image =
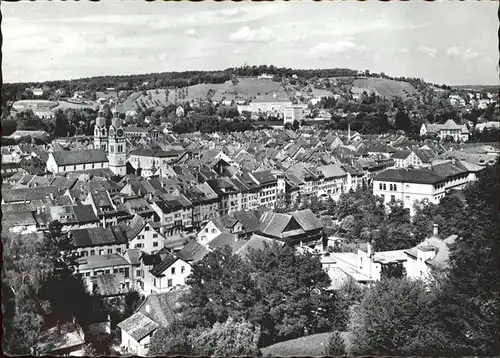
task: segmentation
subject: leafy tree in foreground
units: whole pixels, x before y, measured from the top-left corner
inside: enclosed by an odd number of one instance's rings
[[[450,253],[449,270],[441,291],[441,318],[452,341],[452,347],[456,350],[451,354],[458,355],[468,355],[491,356],[497,355],[500,350],[499,336],[500,288],[500,276],[497,271],[500,266],[500,216],[499,212],[500,192],[499,178],[500,174],[500,166],[497,160],[495,165],[487,167],[479,176],[478,181],[465,190],[465,195],[467,202],[464,212],[465,220],[461,221],[459,230],[461,234]]]
[[[193,265],[192,271],[186,282],[191,288],[182,301],[183,319],[187,327],[210,327],[217,322],[224,322],[231,316],[235,318],[249,318],[252,314],[252,308],[256,300],[256,294],[248,266],[237,256],[233,254],[229,246],[217,249],[205,256],[203,260]]]
[[[156,330],[152,337],[148,354],[150,356],[160,356],[183,355],[188,356],[194,354],[192,342],[191,343],[190,331],[178,323],[174,321],[169,327]],[[195,329],[192,334],[197,331]]]
[[[330,284],[330,279],[322,267],[319,259],[309,253],[299,254],[292,248],[288,246],[282,247],[276,244],[270,245],[265,244],[263,250],[250,250],[249,259],[260,300],[255,303],[255,312],[251,319],[260,323],[264,344],[300,337],[307,333],[311,334],[332,330],[337,322],[337,303],[336,296],[325,291]]]
[[[355,310],[350,325],[350,330],[352,334],[351,349],[353,355],[398,355],[405,356],[414,355],[429,356],[443,351],[447,346],[447,338],[436,322],[437,310],[434,304],[434,293],[428,291],[424,283],[417,280],[405,279],[389,279],[380,281],[366,295],[359,306]]]
[[[217,323],[210,329],[203,332],[192,340],[194,349],[198,355],[221,356],[261,356],[258,346],[260,335],[260,330],[247,321],[235,321],[230,317],[225,323]]]

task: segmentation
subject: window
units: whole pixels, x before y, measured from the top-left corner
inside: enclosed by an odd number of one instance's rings
[[[385,195],[382,194],[381,197],[384,201],[385,199]]]
[[[90,275],[90,272],[86,272],[85,275],[87,277],[91,276]]]
[[[144,239],[144,235],[139,235],[138,238],[139,240],[143,240]]]
[[[145,229],[145,231],[150,231],[150,227],[148,226],[146,226]]]
[[[171,270],[171,274],[174,275],[175,273],[175,267],[172,267]]]
[[[139,269],[137,270],[136,271],[136,277],[140,277],[141,275],[141,270]]]
[[[185,269],[185,267],[183,266],[181,266],[181,273],[184,273]]]
[[[118,145],[117,148],[117,152],[122,152],[123,150],[123,146],[122,145]]]
[[[141,243],[137,243],[139,244],[135,244],[135,248],[142,248],[145,246]]]
[[[114,145],[110,145],[110,152],[113,153],[114,151]]]
[[[395,195],[391,195],[391,201],[395,201]]]
[[[173,284],[172,279],[168,279],[167,284],[168,287],[172,287]]]
[[[155,288],[157,286],[156,282],[156,278],[153,278],[153,284]]]
[[[383,186],[382,187],[382,183],[379,183],[379,190],[382,190]]]
[[[104,249],[100,249],[99,251],[99,255],[104,255]]]
[[[112,249],[108,249],[107,252],[108,254],[112,254],[113,250]]]
[[[116,251],[117,253],[121,254],[121,248],[117,248]]]
[[[129,267],[125,268],[124,274],[125,278],[129,278],[129,268],[127,268]]]
[[[386,189],[386,184],[383,184],[383,189],[384,191],[388,189]]]
[[[409,189],[410,187],[411,186],[407,184],[406,187],[406,189]]]
[[[87,251],[83,251],[79,254],[83,257],[84,256],[88,256],[88,252]]]
[[[153,242],[153,247],[158,247],[158,242]]]
[[[212,229],[212,233],[216,233],[216,229]]]
[[[410,199],[410,196],[407,196],[405,197],[407,201],[408,200]]]
[[[158,234],[156,233],[151,236],[154,238],[158,238]]]
[[[105,270],[105,274],[110,274],[110,269],[106,269],[108,270]]]
[[[95,255],[95,250],[90,250],[90,255],[93,256]]]

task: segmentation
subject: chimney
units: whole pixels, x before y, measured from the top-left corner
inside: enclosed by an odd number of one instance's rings
[[[439,232],[438,231],[438,224],[433,224],[433,237],[438,237]]]

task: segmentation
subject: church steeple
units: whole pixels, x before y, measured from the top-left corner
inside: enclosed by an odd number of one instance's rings
[[[124,176],[126,173],[126,156],[127,152],[126,147],[126,140],[120,117],[115,106],[115,111],[109,131],[108,139],[109,147],[108,157],[109,163],[109,167],[113,172],[116,175]]]
[[[106,126],[106,120],[103,116],[103,112],[101,108],[96,119],[94,130],[94,149],[102,149],[106,152],[108,149],[108,132]]]

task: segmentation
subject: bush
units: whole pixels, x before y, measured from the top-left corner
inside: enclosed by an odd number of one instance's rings
[[[338,331],[333,331],[329,337],[329,339],[325,348],[325,354],[331,356],[342,356],[346,354],[346,349],[344,340],[341,335]]]
[[[239,356],[243,355],[260,356],[261,353],[258,347],[258,343],[260,338],[260,330],[256,328],[250,323],[243,320],[239,321],[234,320],[230,317],[225,323],[217,323],[210,329],[204,332],[193,339],[193,346],[197,350],[199,355],[232,356]]]

